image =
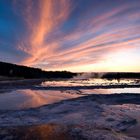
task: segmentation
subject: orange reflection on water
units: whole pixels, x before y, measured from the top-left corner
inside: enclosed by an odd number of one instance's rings
[[[78,97],[81,95],[73,94],[69,94],[64,92],[58,91],[52,91],[46,90],[48,91],[40,90],[36,90],[38,91],[32,90],[27,89],[25,90],[19,90],[13,91],[9,93],[0,94],[0,110],[4,110],[19,109],[24,109],[38,107],[43,105],[50,104],[64,100]]]

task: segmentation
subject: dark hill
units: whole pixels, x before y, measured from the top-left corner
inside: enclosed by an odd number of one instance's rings
[[[73,73],[65,71],[44,71],[38,68],[34,68],[25,66],[22,66],[14,64],[2,62],[0,62],[0,74],[1,76],[14,77],[19,77],[28,79],[31,78],[71,78],[77,74]]]
[[[140,79],[140,73],[128,72],[108,72],[110,73],[105,73],[102,77],[102,78],[111,79],[134,79],[132,78],[136,79]]]

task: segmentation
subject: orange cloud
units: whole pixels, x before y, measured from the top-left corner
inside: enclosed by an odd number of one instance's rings
[[[42,69],[67,69],[78,66],[79,68],[85,65],[89,65],[98,63],[105,62],[109,55],[119,51],[121,49],[125,49],[138,48],[137,44],[140,43],[139,28],[140,28],[139,24],[134,24],[140,19],[140,14],[133,12],[127,13],[123,15],[122,13],[130,9],[131,9],[131,5],[124,5],[117,7],[111,9],[103,13],[100,13],[95,16],[91,17],[93,10],[90,6],[91,14],[89,18],[86,12],[78,18],[78,25],[75,29],[68,33],[63,31],[61,27],[70,17],[69,17],[73,8],[69,0],[40,0],[38,4],[34,10],[34,2],[29,0],[26,5],[27,5],[27,9],[23,12],[26,23],[28,27],[29,32],[29,36],[24,40],[22,40],[18,47],[21,50],[29,54],[29,56],[22,63],[26,65],[37,66],[44,65]],[[53,42],[47,38],[54,38]],[[37,15],[33,14],[35,10],[37,11]],[[57,37],[53,36],[57,33]]]
[[[40,0],[38,4],[37,9],[33,9],[35,8],[33,3],[34,2],[30,0],[25,2],[27,2],[27,7],[25,11],[23,11],[24,18],[27,24],[28,28],[29,32],[30,30],[29,36],[27,36],[26,41],[21,41],[21,44],[17,47],[27,53],[29,53],[31,57],[29,57],[22,62],[24,64],[28,65],[32,65],[36,63],[40,60],[41,57],[50,55],[53,51],[53,49],[57,48],[57,43],[47,43],[47,38],[51,32],[55,31],[63,22],[68,17],[69,13],[69,9],[70,3],[69,5],[69,0],[58,0],[60,1],[52,0]],[[37,12],[39,14],[35,15],[33,14],[34,10],[37,10]]]

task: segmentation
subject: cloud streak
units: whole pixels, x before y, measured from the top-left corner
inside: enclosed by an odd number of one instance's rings
[[[59,0],[59,2],[54,0],[40,0],[42,1],[38,1],[38,5],[36,8],[38,9],[33,9],[35,8],[33,2],[34,1],[26,1],[27,3],[27,10],[23,11],[24,18],[28,28],[30,31],[29,36],[27,36],[26,40],[22,42],[22,40],[19,45],[19,49],[23,50],[24,52],[29,53],[31,57],[30,57],[26,59],[21,63],[29,65],[36,63],[39,59],[46,55],[50,55],[55,48],[57,47],[57,43],[53,42],[49,43],[47,41],[47,37],[53,32],[57,31],[62,22],[67,19],[69,12],[69,1],[67,0]],[[39,11],[38,12],[38,15],[33,15],[34,11],[35,10]],[[63,11],[61,10],[62,8],[63,10]]]
[[[37,1],[29,0],[25,0],[24,2],[15,0],[14,3],[14,11],[22,21],[24,24],[21,26],[25,26],[25,31],[16,44],[16,49],[24,54],[26,54],[23,58],[19,63],[30,66],[40,67],[40,68],[48,70],[60,70],[89,71],[93,71],[97,67],[96,71],[105,71],[110,70],[114,71],[113,67],[112,60],[117,62],[116,72],[124,69],[118,67],[122,67],[122,64],[116,56],[120,57],[123,59],[122,55],[122,51],[128,53],[129,57],[132,60],[130,65],[126,62],[127,68],[134,67],[134,69],[127,69],[127,71],[140,71],[140,65],[137,63],[133,63],[133,61],[139,61],[140,59],[139,53],[140,53],[140,10],[140,2],[136,0],[135,2],[128,0],[122,2],[121,0],[116,1],[112,0],[105,0],[105,3],[94,0],[87,0],[89,1],[79,0],[76,1],[72,0],[35,0]],[[112,59],[113,55],[115,57]]]

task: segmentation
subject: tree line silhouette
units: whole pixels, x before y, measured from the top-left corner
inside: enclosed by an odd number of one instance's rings
[[[66,71],[44,71],[38,68],[34,68],[25,66],[22,66],[14,64],[4,62],[0,62],[0,75],[2,76],[15,77],[19,77],[28,79],[33,78],[71,78],[77,74],[75,73],[74,73]]]
[[[132,79],[132,78],[136,79],[140,79],[140,73],[130,72],[108,72],[110,73],[105,73],[102,77],[102,78],[111,79]]]
[[[38,78],[71,78],[78,75],[78,73],[74,73],[67,71],[45,71],[38,68],[34,68],[25,66],[18,65],[5,62],[0,62],[0,76],[14,77],[18,77],[27,79]],[[140,73],[128,72],[107,72],[109,73],[104,73],[102,77],[99,78],[114,79],[120,79],[127,78],[131,79],[132,78],[136,78],[140,79]],[[93,77],[93,78],[97,78],[98,76],[98,74],[101,75],[99,74],[101,73],[95,73],[94,75],[96,74],[97,76],[97,77]],[[81,72],[80,74],[82,74]]]

